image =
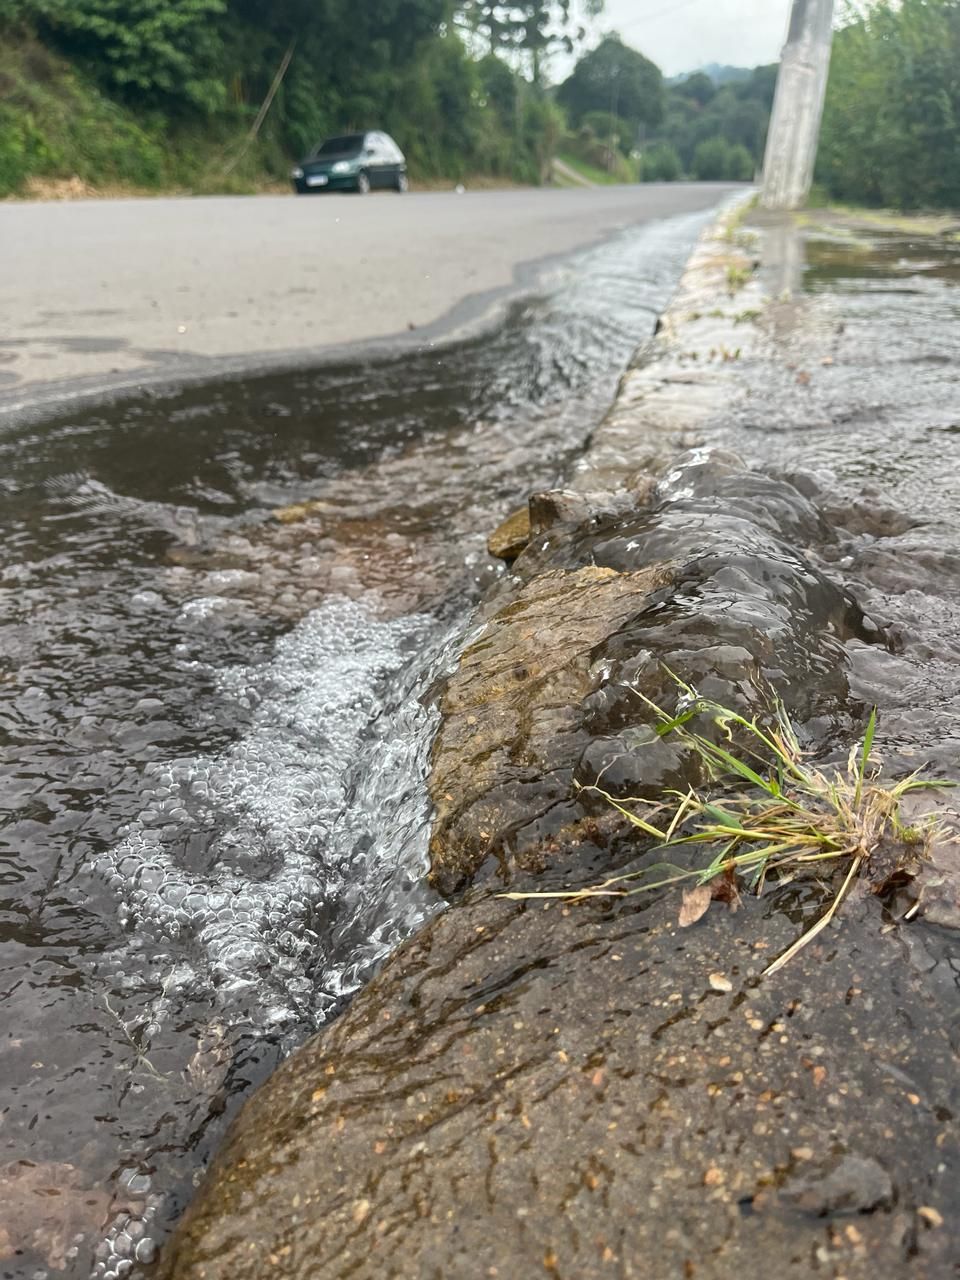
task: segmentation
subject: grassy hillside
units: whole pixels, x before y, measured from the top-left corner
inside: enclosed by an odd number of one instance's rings
[[[39,194],[69,179],[77,189],[92,188],[144,191],[177,188],[196,190],[250,190],[286,176],[287,158],[268,138],[251,149],[228,175],[223,174],[228,160],[237,152],[244,136],[241,120],[217,119],[199,127],[171,130],[160,115],[137,115],[110,99],[78,71],[35,40],[27,37],[0,44],[0,194]]]

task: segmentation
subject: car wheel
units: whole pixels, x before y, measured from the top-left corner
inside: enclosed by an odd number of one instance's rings
[[[401,194],[407,192],[409,188],[409,182],[407,174],[403,172],[398,174],[395,184],[396,191]]]
[[[356,193],[363,195],[368,194],[371,186],[369,177],[365,171],[358,174],[356,185]]]

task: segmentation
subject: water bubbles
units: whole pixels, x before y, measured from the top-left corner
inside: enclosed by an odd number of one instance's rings
[[[364,886],[395,873],[402,860],[398,843],[406,842],[421,865],[428,810],[423,788],[432,719],[406,684],[390,720],[390,678],[405,669],[422,645],[430,624],[418,615],[383,622],[357,601],[331,597],[278,642],[274,659],[260,667],[232,668],[215,674],[223,695],[254,708],[248,730],[220,755],[151,763],[144,771],[144,808],[119,845],[96,863],[96,870],[120,896],[119,916],[136,933],[145,930],[177,948],[196,988],[245,1016],[312,1020],[323,1014],[310,1008],[308,977],[326,964],[356,966],[357,960],[312,927],[318,912],[363,911]],[[377,951],[376,916],[383,908],[383,893],[370,897],[365,945]],[[196,620],[217,612],[226,601],[203,597],[184,607]],[[412,805],[417,817],[397,823],[387,818],[393,807]],[[207,833],[191,854],[184,836],[192,830]]]
[[[135,593],[131,598],[132,603],[138,607],[146,609],[158,609],[164,607],[165,603],[164,598],[157,592],[150,590],[142,590]]]
[[[137,1263],[148,1264],[156,1258],[157,1246],[151,1232],[161,1204],[161,1198],[151,1191],[151,1178],[133,1168],[122,1171],[117,1180],[119,1194],[128,1198],[130,1202],[126,1210],[117,1214],[106,1234],[96,1248],[90,1280],[119,1280],[132,1275]]]
[[[134,1257],[136,1262],[143,1264],[150,1264],[155,1260],[157,1249],[155,1242],[147,1236],[137,1242],[134,1251]]]

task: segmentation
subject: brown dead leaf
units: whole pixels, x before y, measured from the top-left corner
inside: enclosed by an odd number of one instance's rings
[[[711,896],[713,900],[727,904],[733,913],[739,909],[741,898],[734,869],[729,868],[724,874],[716,877],[710,882]]]
[[[679,927],[686,928],[697,922],[707,911],[713,896],[711,887],[708,883],[683,890],[682,903],[678,921]]]

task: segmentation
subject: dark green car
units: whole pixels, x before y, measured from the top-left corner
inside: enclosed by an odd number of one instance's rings
[[[408,186],[406,162],[401,150],[389,135],[377,130],[329,138],[317,146],[290,175],[297,194],[310,194],[328,191],[351,191],[364,194],[375,188],[388,188],[400,192],[406,191]]]

